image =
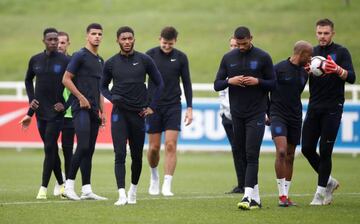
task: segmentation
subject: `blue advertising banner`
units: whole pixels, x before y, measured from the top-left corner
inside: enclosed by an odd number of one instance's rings
[[[194,119],[192,124],[186,127],[182,123],[182,131],[180,132],[178,145],[180,149],[203,150],[230,150],[230,148],[225,132],[221,123],[221,118],[219,115],[219,102],[215,100],[208,100],[205,102],[202,100],[193,102],[193,115]],[[355,104],[345,103],[345,105],[341,124],[334,149],[335,152],[360,152],[360,141],[359,137],[360,133],[360,104]],[[269,127],[266,127],[262,145],[262,151],[274,151],[275,147],[272,141],[271,134]],[[306,114],[307,104],[304,102],[303,118]],[[182,115],[184,120],[185,110],[185,105],[183,105],[184,109]]]

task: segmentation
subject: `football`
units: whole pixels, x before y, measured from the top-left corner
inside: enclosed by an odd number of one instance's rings
[[[324,69],[326,61],[326,58],[325,58],[321,56],[313,56],[311,60],[310,69],[311,73],[315,76],[320,76],[324,74]]]

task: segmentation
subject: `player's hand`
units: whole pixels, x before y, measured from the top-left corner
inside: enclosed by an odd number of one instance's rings
[[[25,115],[20,121],[19,123],[21,126],[23,131],[26,131],[29,127],[31,123],[31,117],[29,115]]]
[[[257,78],[250,76],[246,76],[242,78],[244,79],[242,80],[244,85],[247,86],[251,86],[258,85],[259,81]]]
[[[332,59],[330,55],[328,55],[327,58],[324,68],[325,73],[328,74],[335,73],[339,75],[339,76],[343,76],[346,71],[342,68],[336,64],[336,62]]]
[[[244,76],[242,75],[237,75],[239,76],[235,76],[228,79],[228,83],[231,85],[243,87],[245,87],[244,83],[243,85],[243,80]]]
[[[185,126],[187,126],[191,124],[193,120],[192,108],[190,107],[188,107],[186,112],[184,122],[185,122]]]
[[[30,108],[35,111],[38,109],[39,105],[39,101],[38,101],[35,99],[33,99],[30,104]]]
[[[312,74],[310,67],[310,63],[308,63],[304,65],[304,68],[306,72],[310,75]]]
[[[154,111],[149,107],[145,108],[142,108],[144,109],[140,112],[139,113],[140,118],[141,117],[145,117],[150,115],[154,113]]]
[[[91,106],[88,100],[83,96],[81,96],[79,100],[80,106],[80,108],[85,109],[90,109],[91,107]]]
[[[106,124],[106,114],[105,113],[101,113],[100,111],[100,116],[101,122],[100,126],[101,128],[105,128]]]
[[[63,104],[60,102],[59,102],[54,105],[54,109],[55,111],[60,112],[64,111],[64,109],[65,109]]]

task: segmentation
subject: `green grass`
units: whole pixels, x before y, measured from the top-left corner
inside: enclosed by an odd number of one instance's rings
[[[25,150],[21,152],[5,149],[0,149],[0,223],[149,223],[273,223],[357,223],[360,217],[359,211],[360,203],[360,184],[359,180],[360,158],[349,155],[333,155],[333,174],[341,183],[340,189],[336,191],[333,204],[329,206],[313,207],[308,205],[311,200],[316,187],[316,176],[305,159],[301,155],[296,157],[293,182],[291,188],[292,199],[300,205],[298,207],[286,208],[277,208],[277,190],[273,165],[274,161],[274,154],[261,154],[260,161],[259,183],[262,200],[264,208],[258,211],[242,211],[237,209],[236,205],[242,195],[225,195],[224,192],[229,190],[235,183],[235,176],[230,153],[179,153],[177,170],[173,180],[173,190],[176,195],[172,198],[165,198],[161,196],[150,197],[147,193],[149,177],[149,169],[144,155],[143,172],[139,183],[138,198],[138,203],[132,206],[116,207],[112,204],[117,200],[117,191],[113,168],[114,157],[112,151],[97,151],[94,156],[92,182],[94,191],[109,198],[106,202],[89,201],[73,202],[58,199],[51,195],[53,187],[54,176],[49,186],[49,197],[47,201],[36,201],[35,197],[41,180],[41,171],[43,156],[42,150]],[[130,170],[128,165],[127,170],[127,188],[129,184]],[[77,181],[77,191],[80,192],[80,183]],[[131,162],[128,156],[127,165]],[[79,174],[77,179],[81,179]]]
[[[346,46],[352,54],[355,71],[360,69],[360,47],[357,39],[360,35],[358,27],[360,20],[360,1],[352,1],[348,7],[343,0],[316,1],[308,0],[300,1],[292,0],[265,0],[261,1],[243,0],[226,0],[220,2],[216,0],[199,1],[185,0],[170,0],[166,1],[154,0],[135,1],[95,0],[84,1],[76,0],[52,1],[40,0],[36,1],[16,0],[0,0],[0,19],[3,25],[1,38],[2,46],[0,53],[0,81],[23,80],[29,58],[44,48],[42,42],[42,32],[45,27],[53,26],[69,32],[71,37],[71,52],[76,51],[84,45],[85,38],[84,29],[88,24],[95,21],[104,25],[104,39],[99,53],[106,59],[118,51],[118,47],[115,42],[115,34],[118,27],[124,25],[130,25],[135,29],[136,37],[136,49],[143,52],[157,45],[160,30],[167,25],[174,25],[180,32],[177,47],[188,54],[193,82],[213,82],[222,55],[228,51],[228,40],[237,26],[244,25],[250,27],[254,37],[254,44],[269,52],[272,56],[275,63],[288,57],[292,52],[293,44],[300,39],[304,39],[316,44],[314,23],[320,18],[329,17],[335,22],[336,32],[335,41]]]

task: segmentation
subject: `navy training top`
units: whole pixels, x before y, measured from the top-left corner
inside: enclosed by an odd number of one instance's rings
[[[100,80],[102,76],[102,73],[104,61],[99,55],[95,55],[86,48],[82,48],[77,52],[73,54],[70,62],[66,70],[74,75],[74,83],[77,88],[85,97],[89,102],[91,106],[91,111],[98,112],[100,108]],[[80,106],[79,101],[75,96],[71,105],[73,113],[81,109]]]
[[[45,50],[44,52],[38,54],[31,57],[29,61],[28,68],[26,73],[25,82],[26,91],[29,99],[29,103],[34,99],[39,100],[39,107],[36,111],[36,118],[44,120],[52,120],[57,118],[63,116],[63,113],[55,111],[54,105],[59,102],[64,104],[64,100],[62,94],[64,87],[62,83],[63,75],[68,64],[69,60],[64,54],[57,52],[52,52],[48,55]],[[32,116],[34,113],[34,111],[30,108],[27,115]],[[33,80],[36,76],[35,88],[34,90]]]
[[[278,116],[286,120],[297,122],[301,122],[302,118],[302,110],[301,95],[305,87],[309,75],[305,70],[303,66],[299,66],[294,64],[288,59],[280,62],[274,66],[276,77],[276,88],[270,92],[270,116]]]
[[[135,51],[134,53],[128,56],[117,53],[105,62],[102,81],[101,82],[101,90],[104,97],[121,108],[134,111],[139,111],[149,106],[154,111],[158,103],[164,84],[161,75],[152,59],[148,55]],[[152,100],[149,105],[147,99],[149,97],[145,83],[146,79],[146,74],[148,74],[153,83],[156,85],[156,89],[153,95]],[[109,85],[112,79],[113,85],[110,91],[109,89]]]
[[[224,55],[220,64],[214,83],[214,90],[219,91],[229,87],[229,93],[230,109],[232,116],[240,117],[244,118],[266,112],[267,108],[268,95],[268,91],[272,90],[275,86],[275,78],[272,60],[269,54],[262,50],[253,46],[248,51],[242,52],[238,49],[234,49]],[[228,84],[228,79],[237,75],[252,76],[259,79],[259,84],[255,86],[251,86],[241,87]]]
[[[309,82],[310,96],[308,110],[331,110],[338,107],[342,108],[345,100],[344,97],[344,89],[345,81],[340,78],[337,74],[329,74],[319,77],[311,75],[309,78]],[[348,71],[348,76],[346,82],[353,84],[355,81],[355,74],[350,53],[346,48],[340,45],[333,43],[329,45],[324,47],[317,46],[313,48],[313,56],[322,56],[326,58],[329,54],[335,62],[344,69]]]
[[[162,51],[160,47],[155,47],[146,52],[154,61],[162,76],[164,83],[164,89],[159,101],[159,105],[164,105],[177,104],[181,102],[181,98],[180,77],[181,77],[182,82],[186,99],[187,107],[192,107],[192,86],[190,76],[188,59],[186,54],[174,48],[171,52],[167,54]],[[149,96],[150,102],[156,88],[156,86],[153,81],[149,78],[148,83]]]

